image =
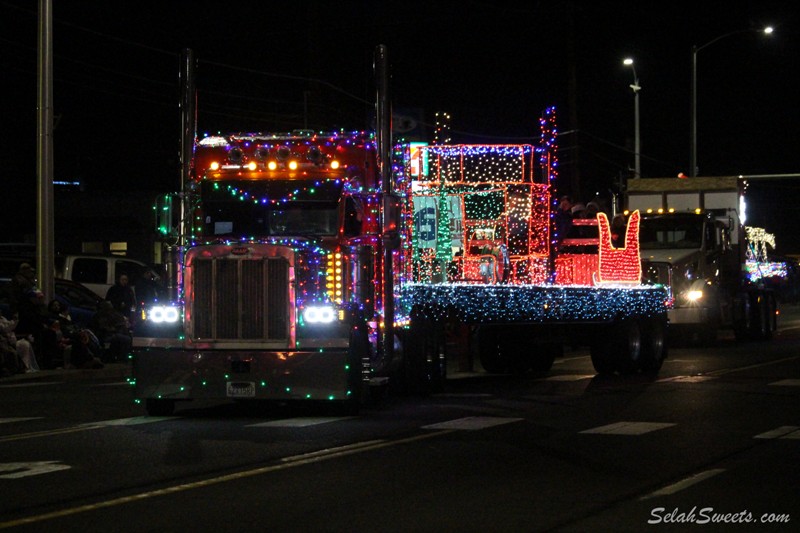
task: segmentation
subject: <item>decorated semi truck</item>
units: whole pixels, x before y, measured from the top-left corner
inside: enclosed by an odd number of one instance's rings
[[[133,373],[136,397],[151,414],[170,414],[178,400],[215,399],[334,402],[355,410],[374,386],[425,392],[441,387],[447,375],[447,350],[476,338],[483,367],[490,372],[547,371],[564,343],[588,343],[597,372],[658,372],[666,352],[667,292],[660,284],[642,285],[638,241],[638,213],[631,217],[624,240],[616,242],[605,214],[587,224],[595,235],[566,245],[555,221],[557,173],[555,111],[550,109],[542,116],[540,145],[429,145],[390,142],[385,76],[378,75],[377,132],[333,132],[245,133],[193,137],[184,187],[174,200],[182,205],[172,255],[172,297],[144,310],[134,336]]]
[[[774,290],[765,286],[765,280],[775,274],[766,254],[766,231],[746,226],[745,178],[733,176],[715,177],[634,179],[628,182],[627,197],[628,209],[641,210],[640,242],[645,278],[668,287],[673,303],[669,311],[670,326],[676,331],[706,343],[714,340],[721,329],[732,329],[737,339],[769,339],[777,327],[778,308]]]

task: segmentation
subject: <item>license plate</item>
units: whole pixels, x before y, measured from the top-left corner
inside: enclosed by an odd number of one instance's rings
[[[254,382],[227,382],[227,397],[242,398],[255,397],[256,386]]]

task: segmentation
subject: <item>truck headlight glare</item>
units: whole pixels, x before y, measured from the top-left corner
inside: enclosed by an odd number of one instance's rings
[[[699,300],[703,297],[703,291],[699,290],[690,290],[687,294],[687,299],[691,302],[695,302]]]
[[[174,323],[178,321],[180,317],[179,308],[172,306],[153,306],[148,311],[147,318],[154,323]]]
[[[311,324],[328,324],[334,322],[337,316],[336,309],[332,306],[309,306],[304,309],[303,313],[303,317],[306,323]]]

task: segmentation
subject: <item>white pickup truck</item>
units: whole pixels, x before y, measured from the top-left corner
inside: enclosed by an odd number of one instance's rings
[[[132,286],[147,271],[153,272],[158,277],[151,267],[144,263],[133,259],[119,256],[85,255],[65,255],[56,257],[56,268],[55,273],[56,277],[70,280],[80,283],[90,289],[102,298],[106,297],[108,289],[113,286],[122,274],[126,274]]]

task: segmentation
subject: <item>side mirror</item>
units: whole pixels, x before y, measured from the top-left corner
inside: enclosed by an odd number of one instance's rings
[[[174,220],[175,212],[175,206],[179,205],[178,197],[178,193],[169,193],[167,194],[159,195],[156,199],[153,207],[155,215],[154,219],[155,225],[155,230],[160,236],[167,237],[167,236],[174,237],[178,236],[178,231],[177,224]]]

